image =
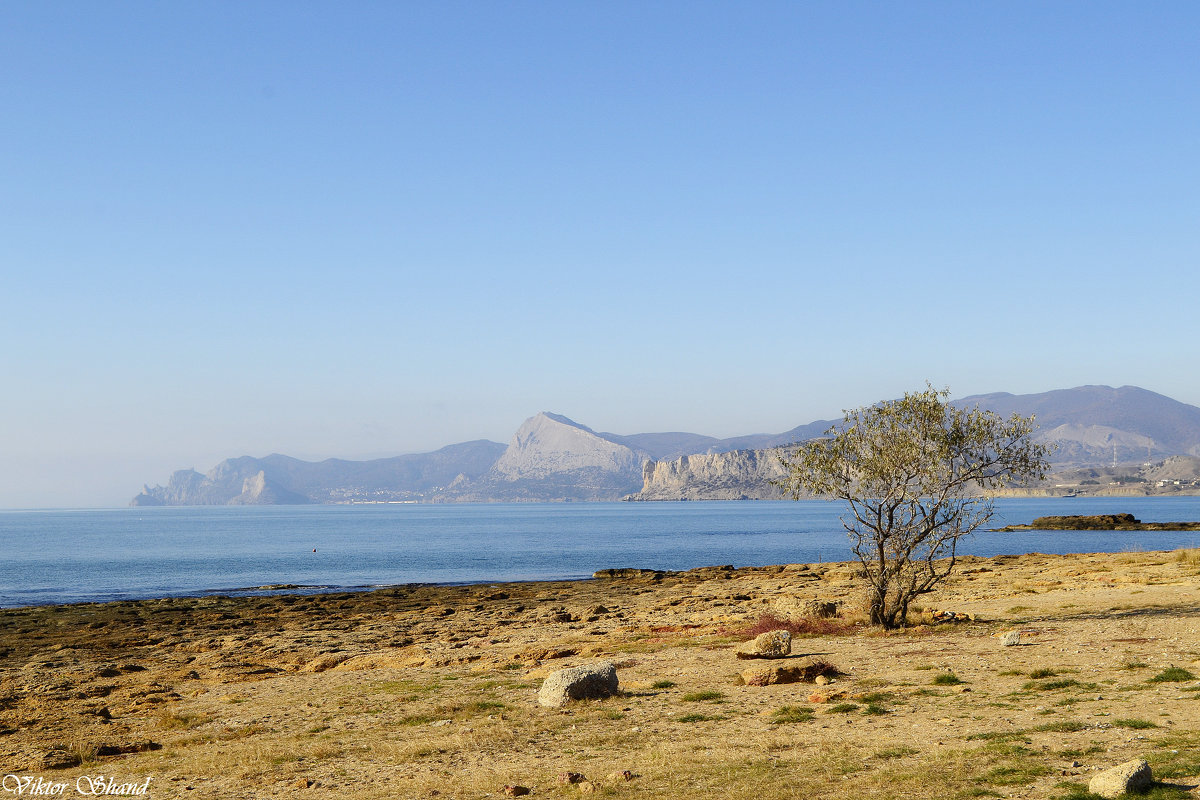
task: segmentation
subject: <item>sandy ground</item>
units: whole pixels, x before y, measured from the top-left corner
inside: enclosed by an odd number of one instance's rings
[[[658,577],[456,587],[403,587],[362,594],[169,600],[0,610],[0,768],[6,776],[2,795],[19,796],[18,785],[71,798],[101,788],[147,788],[144,796],[203,798],[311,797],[474,798],[505,796],[504,786],[526,786],[534,797],[597,795],[665,798],[1078,797],[1093,772],[1133,758],[1149,758],[1164,797],[1191,797],[1200,778],[1200,638],[1200,552],[964,558],[944,590],[925,598],[924,623],[890,635],[855,622],[857,586],[853,564],[700,570]],[[809,597],[845,602],[833,634],[796,638],[792,662],[819,657],[843,673],[830,684],[740,685],[734,648],[765,612],[786,616]],[[547,673],[600,659],[617,664],[622,694],[556,709],[538,707],[535,694]],[[933,623],[929,611],[956,611],[958,621]],[[1019,630],[1022,644],[1004,647],[999,636]],[[587,783],[560,784],[564,772],[583,773]]]

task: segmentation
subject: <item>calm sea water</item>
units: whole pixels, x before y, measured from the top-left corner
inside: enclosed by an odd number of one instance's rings
[[[826,501],[730,502],[139,508],[101,510],[0,511],[0,607],[101,600],[132,599],[208,594],[264,593],[281,584],[319,591],[410,583],[452,583],[584,578],[601,568],[626,566],[662,569],[684,569],[721,563],[742,566],[846,560],[852,557],[838,518],[842,506]],[[1160,550],[1200,546],[1200,533],[978,532],[964,541],[963,553],[979,555]],[[1143,521],[1200,520],[1200,498],[1145,498],[1016,499],[999,501],[992,526],[1025,522],[1044,514],[1130,512]]]

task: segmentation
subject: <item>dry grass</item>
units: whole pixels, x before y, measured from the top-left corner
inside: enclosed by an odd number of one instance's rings
[[[786,630],[796,637],[833,636],[846,636],[861,632],[862,627],[859,623],[837,618],[794,618],[782,617],[771,612],[764,612],[754,622],[730,633],[740,639],[749,640],[761,634],[777,630]]]
[[[995,587],[938,598],[938,606],[997,618],[1019,601],[1034,619],[1028,646],[1003,649],[986,624],[938,626],[883,635],[842,620],[787,620],[759,613],[794,574],[765,572],[660,585],[590,583],[507,587],[495,613],[483,597],[497,586],[424,590],[436,603],[397,592],[359,598],[225,601],[174,608],[169,604],[8,614],[11,646],[28,650],[1,664],[9,707],[4,721],[38,719],[4,737],[15,768],[42,755],[52,723],[58,740],[85,762],[52,775],[69,782],[82,773],[151,777],[161,796],[193,798],[323,796],[476,798],[499,796],[505,784],[530,786],[536,796],[574,798],[579,790],[557,785],[560,772],[581,772],[601,786],[596,796],[667,800],[680,797],[749,800],[1020,796],[1059,798],[1094,769],[1145,756],[1165,781],[1200,773],[1200,705],[1187,684],[1145,681],[1169,663],[1193,665],[1196,580],[1182,560],[1131,554],[1103,558],[1119,577],[1134,569],[1152,570],[1157,583],[1131,598],[1128,585],[1097,585],[1093,560],[1038,556],[994,561]],[[739,686],[732,642],[760,625],[801,635],[806,659],[845,668],[829,685]],[[551,710],[536,705],[535,692],[548,672],[597,658],[618,661],[622,695]],[[119,656],[93,656],[78,635],[85,614],[138,628],[136,638],[121,633]],[[327,653],[383,653],[398,664],[304,674],[295,668]],[[620,612],[593,623],[546,623],[546,609],[559,603],[573,610],[600,605]],[[158,741],[164,748],[110,759],[97,755],[97,744]],[[121,664],[141,662],[148,670],[97,679],[93,664]],[[1009,580],[1046,587],[1046,598],[1013,593]],[[1134,718],[1130,698],[1154,699],[1149,719]],[[188,624],[178,633],[154,622],[177,611]],[[142,698],[147,685],[176,693],[158,704]],[[79,713],[102,702],[113,712],[111,722]],[[837,596],[838,570],[828,569],[822,595]],[[75,701],[102,683],[112,685],[110,697]],[[966,677],[966,686],[930,685],[938,675]],[[531,659],[533,651],[572,650],[576,655]],[[637,775],[630,782],[608,776],[623,769]],[[1065,591],[1070,591],[1071,615],[1060,614]],[[455,614],[429,614],[429,607],[457,609]],[[1128,600],[1132,613],[1107,610]],[[632,644],[637,661],[622,660]]]

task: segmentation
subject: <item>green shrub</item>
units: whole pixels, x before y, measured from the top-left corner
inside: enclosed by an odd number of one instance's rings
[[[805,722],[810,721],[814,718],[814,714],[810,709],[798,706],[792,706],[788,705],[780,708],[773,712],[771,720],[771,724],[788,724]]]
[[[1116,719],[1111,724],[1117,727],[1132,729],[1150,729],[1160,727],[1155,723],[1147,720],[1132,718],[1126,719]]]
[[[1182,682],[1195,680],[1196,676],[1186,669],[1172,666],[1149,679],[1148,682]]]

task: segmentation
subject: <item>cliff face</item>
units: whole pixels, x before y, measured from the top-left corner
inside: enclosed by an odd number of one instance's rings
[[[785,497],[783,490],[773,482],[782,480],[786,473],[779,459],[787,454],[786,448],[773,448],[765,450],[742,450],[723,453],[684,456],[672,461],[649,461],[643,467],[643,488],[626,499],[643,501],[656,500],[706,500],[781,499]]]

